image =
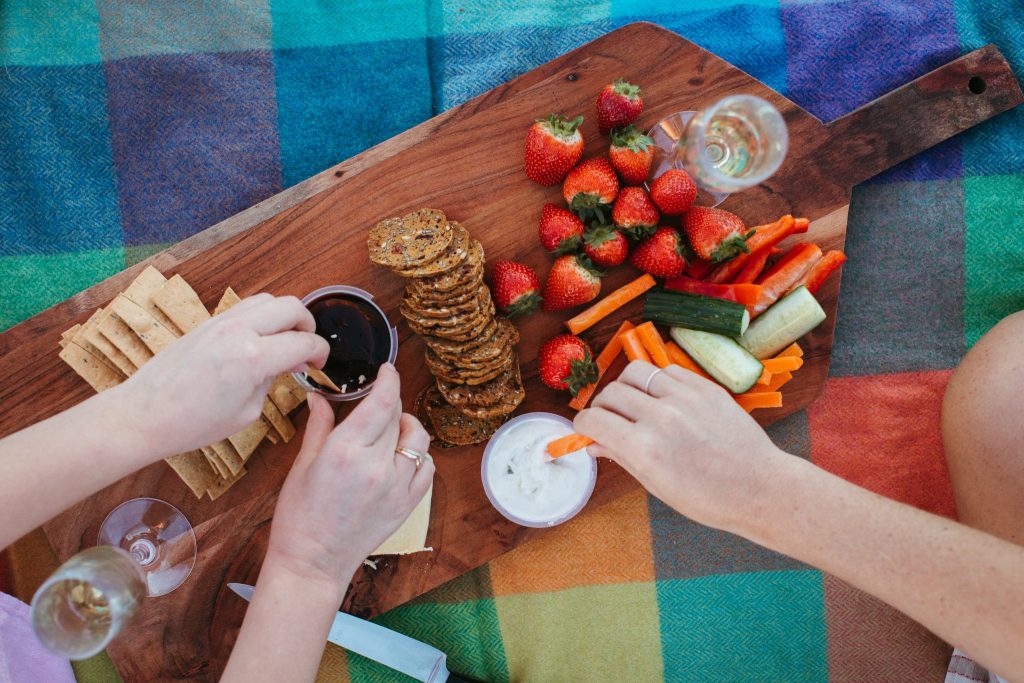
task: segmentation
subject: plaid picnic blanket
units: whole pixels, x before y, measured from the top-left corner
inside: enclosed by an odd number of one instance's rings
[[[827,121],[969,50],[993,40],[1024,76],[1024,32],[1020,0],[745,0],[548,0],[486,2],[481,0],[246,0],[154,2],[149,0],[3,0],[0,7],[0,329],[5,329],[82,288],[429,117],[627,22],[642,19],[658,22],[729,60]],[[830,575],[679,516],[658,501],[637,491],[378,619],[381,623],[443,648],[455,669],[486,680],[784,681],[941,680],[951,649],[915,623]],[[939,403],[952,368],[981,333],[1024,303],[1024,205],[1024,107],[999,117],[855,189],[851,206],[845,271],[831,377],[819,401],[769,431],[781,446],[867,488],[943,515],[955,515],[939,434]],[[398,674],[331,646],[321,672],[335,680],[392,681]],[[16,579],[26,553],[41,555],[37,546],[19,546],[0,566],[1,587],[29,598],[33,582]],[[109,679],[111,670],[92,668],[83,679]]]

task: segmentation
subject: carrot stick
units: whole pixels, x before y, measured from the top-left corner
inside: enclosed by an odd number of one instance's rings
[[[547,454],[552,458],[556,458],[573,453],[588,446],[595,442],[589,438],[576,433],[571,433],[567,435],[549,442],[546,447]]]
[[[767,386],[770,382],[772,377],[772,373],[765,367],[764,367],[761,375],[757,381],[757,386]]]
[[[831,273],[844,263],[847,259],[846,255],[842,252],[833,250],[828,252],[816,263],[815,263],[804,277],[801,282],[813,294],[815,294]]]
[[[764,367],[773,374],[783,373],[782,372],[798,370],[803,365],[803,361],[802,357],[791,356],[785,357],[769,358],[762,360]]]
[[[615,290],[599,301],[566,322],[567,328],[574,334],[578,335],[633,299],[655,286],[655,279],[649,274],[645,273],[629,283]]]
[[[746,243],[750,253],[742,253],[722,264],[707,278],[710,282],[721,283],[731,282],[743,267],[753,254],[765,248],[774,246],[792,234],[806,231],[809,224],[805,219],[798,220],[789,215],[780,218],[776,222],[755,228],[755,233]]]
[[[599,354],[595,360],[598,371],[598,380],[593,383],[582,388],[570,402],[569,406],[578,411],[584,408],[595,391],[604,374],[622,351],[622,344],[621,333],[634,328],[633,324],[628,321],[624,321]]]
[[[714,381],[690,356],[677,345],[671,341],[666,344],[667,351],[672,364],[678,365],[710,381]]]
[[[741,407],[748,412],[761,408],[775,408],[782,407],[782,393],[775,391],[745,393],[734,397]]]
[[[804,354],[802,348],[795,342],[775,356],[778,358],[792,356],[803,357]]]
[[[739,284],[754,283],[757,278],[762,272],[769,257],[776,253],[780,253],[781,249],[775,247],[771,247],[760,250],[751,255],[747,262],[732,281],[733,284]]]
[[[629,361],[642,360],[651,364],[652,360],[643,345],[639,337],[635,328],[622,333],[620,336],[622,340],[623,349]]]
[[[640,325],[636,328],[636,332],[641,342],[656,366],[660,368],[664,368],[671,364],[664,342],[652,322],[648,321]]]
[[[761,299],[754,306],[749,308],[752,319],[758,315],[797,285],[810,268],[821,258],[821,249],[812,243],[803,243],[795,246],[771,269],[761,277],[762,292]]]

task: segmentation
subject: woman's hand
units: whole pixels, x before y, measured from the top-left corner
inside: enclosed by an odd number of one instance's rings
[[[575,430],[597,441],[589,449],[591,456],[612,458],[639,480],[650,492],[680,512],[706,525],[728,529],[756,510],[762,484],[789,461],[789,457],[775,446],[761,428],[721,387],[686,370],[671,365],[660,372],[650,363],[635,361],[596,397],[591,408],[579,412],[574,423]]]
[[[417,419],[401,410],[399,375],[389,363],[381,368],[371,391],[337,428],[330,407],[320,395],[309,394],[310,413],[301,449],[283,487],[276,507],[266,561],[284,565],[303,578],[344,591],[358,565],[399,527],[430,487],[434,472],[433,462],[426,458],[418,470],[413,460],[395,452],[398,445],[426,455],[431,439]]]
[[[214,442],[238,431],[259,417],[265,397],[275,377],[284,372],[302,369],[309,363],[322,367],[329,352],[327,341],[315,334],[315,321],[303,304],[294,297],[275,297],[269,294],[258,294],[244,300],[229,310],[203,323],[158,354],[123,384],[113,390],[122,394],[128,414],[137,415],[136,424],[146,424],[146,440],[160,444],[160,452],[154,458],[194,449]]]

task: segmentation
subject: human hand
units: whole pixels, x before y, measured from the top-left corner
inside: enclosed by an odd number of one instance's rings
[[[203,323],[158,354],[121,385],[112,390],[122,394],[126,412],[139,415],[133,421],[145,429],[145,438],[151,443],[160,444],[160,456],[191,450],[214,442],[238,431],[258,418],[265,398],[275,377],[284,372],[302,369],[309,363],[322,367],[329,352],[328,342],[315,334],[315,321],[303,304],[294,297],[277,297],[263,293],[245,299],[227,311]]]
[[[763,485],[792,459],[775,446],[759,425],[734,401],[725,389],[682,368],[670,366],[652,377],[657,368],[649,363],[634,361],[594,399],[592,407],[578,413],[573,424],[576,431],[595,440],[588,450],[593,457],[608,457],[624,467],[653,494],[686,516],[709,526],[730,530],[757,510]],[[650,377],[648,393],[643,390]]]
[[[433,461],[426,459],[417,471],[414,461],[395,452],[399,446],[426,454],[431,439],[416,417],[402,412],[399,375],[390,363],[381,368],[371,391],[337,428],[329,404],[319,395],[309,394],[310,413],[301,449],[283,487],[276,507],[266,562],[280,563],[306,579],[344,591],[358,565],[398,528],[429,489],[434,473]]]

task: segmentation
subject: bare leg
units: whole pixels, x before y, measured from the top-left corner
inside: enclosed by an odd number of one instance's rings
[[[942,415],[942,433],[959,519],[965,524],[1024,546],[1024,387],[1024,312],[1019,312],[1004,319],[984,336],[968,353],[952,377],[944,399]]]

